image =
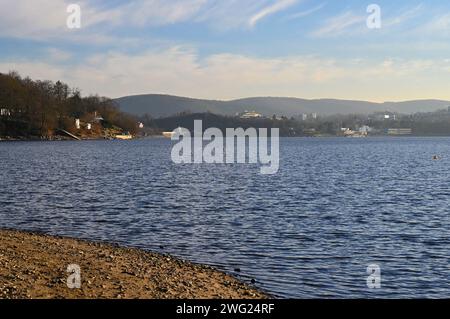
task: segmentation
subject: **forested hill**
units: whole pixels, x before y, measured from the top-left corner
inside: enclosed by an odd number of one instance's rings
[[[80,91],[70,87],[66,84],[59,81],[55,83],[50,81],[35,81],[29,78],[23,78],[18,74],[13,72],[8,74],[0,74],[0,136],[13,136],[50,138],[59,130],[65,130],[74,134],[79,133],[75,126],[75,120],[80,118],[81,122],[94,123],[95,117],[103,117],[102,124],[132,132],[137,129],[137,119],[133,116],[124,113],[118,108],[113,100],[97,96],[82,97]],[[100,133],[101,127],[92,124],[91,134]]]
[[[139,116],[147,113],[153,117],[163,117],[172,115],[183,112],[201,113],[208,112],[225,115],[234,115],[241,112],[247,111],[255,111],[267,116],[277,115],[290,117],[299,115],[303,113],[317,113],[321,115],[344,114],[368,114],[376,112],[388,111],[409,114],[420,112],[431,112],[446,108],[450,105],[450,101],[434,100],[423,100],[400,102],[395,102],[377,103],[362,101],[328,99],[310,100],[294,98],[270,97],[262,97],[242,99],[229,101],[207,100],[189,98],[166,95],[149,94],[123,97],[115,100],[120,107],[122,111]]]

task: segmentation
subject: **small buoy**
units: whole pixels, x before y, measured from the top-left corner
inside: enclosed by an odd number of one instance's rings
[[[241,272],[241,269],[239,268],[235,268],[234,271],[237,272]]]
[[[255,284],[256,282],[256,280],[252,278],[251,281],[252,284]]]
[[[434,160],[440,160],[441,158],[437,155],[435,155],[431,158]]]

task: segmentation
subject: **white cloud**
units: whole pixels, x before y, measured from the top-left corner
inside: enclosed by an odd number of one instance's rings
[[[194,20],[194,21],[207,24],[214,29],[222,30],[227,30],[239,28],[248,28],[248,19],[262,8],[271,3],[266,0],[248,0],[244,1],[240,0],[229,0],[225,1],[215,0],[210,0],[200,12]]]
[[[320,28],[316,30],[311,33],[314,37],[330,37],[337,36],[342,34],[350,29],[354,30],[356,27],[359,31],[362,27],[366,27],[365,22],[368,17],[357,15],[350,11],[348,11],[336,16],[331,18],[326,21]]]
[[[87,45],[118,47],[126,47],[138,45],[142,40],[142,36],[132,37],[116,34],[120,27],[122,31],[127,28],[141,28],[149,26],[156,26],[182,22],[193,18],[208,0],[134,0],[122,5],[111,7],[100,6],[98,1],[95,6],[92,1],[84,0],[76,0],[81,8],[81,29],[68,29],[66,23],[68,17],[67,6],[74,1],[70,0],[36,0],[32,1],[26,0],[0,0],[0,37],[6,37],[33,40],[44,42],[75,43],[81,45]]]
[[[74,1],[64,0],[40,0],[36,1],[22,0],[0,0],[0,36],[27,38],[42,40],[76,34],[87,38],[94,35],[106,37],[106,32],[110,32],[118,27],[142,27],[167,25],[189,21],[194,22],[205,22],[212,26],[216,26],[230,28],[234,27],[253,26],[263,18],[292,6],[300,0],[248,0],[244,1],[226,0],[133,0],[123,4],[110,7],[101,6],[86,0],[77,1],[81,8],[82,18],[82,28],[76,32],[67,29],[66,20],[69,15],[66,11],[68,5]]]
[[[450,93],[445,85],[450,79],[450,62],[414,59],[387,59],[376,61],[361,59],[352,59],[338,60],[315,56],[287,56],[276,58],[260,58],[243,55],[223,53],[200,58],[196,51],[179,47],[175,47],[164,51],[148,51],[133,55],[113,52],[88,58],[82,63],[71,65],[66,63],[18,61],[14,63],[0,62],[0,72],[4,73],[15,69],[25,76],[40,79],[62,80],[83,90],[83,94],[96,93],[112,97],[134,94],[161,93],[203,98],[228,99],[250,96],[293,96],[309,98],[329,97],[355,99],[370,99],[375,101],[423,98],[435,98],[450,99]]]
[[[311,32],[311,36],[319,38],[324,37],[350,36],[366,34],[371,31],[366,24],[368,15],[355,14],[353,11],[347,11],[328,19],[317,29]],[[419,5],[403,11],[397,14],[391,14],[389,17],[386,12],[382,10],[382,28],[378,32],[384,32],[385,35],[388,32],[392,32],[392,27],[396,27],[403,25],[407,22],[416,18],[423,12],[424,4]]]
[[[419,27],[414,30],[415,33],[421,35],[425,36],[442,37],[446,37],[450,36],[450,13],[448,12],[434,16],[430,21]]]
[[[268,16],[276,13],[283,10],[287,9],[287,8],[292,6],[298,2],[298,0],[277,0],[275,3],[269,6],[264,8],[251,17],[248,22],[251,27],[254,27],[258,22],[259,21]]]
[[[39,40],[65,39],[71,42],[74,34],[85,42],[91,42],[92,37],[111,38],[120,42],[120,37],[111,36],[119,28],[140,28],[160,26],[186,22],[200,22],[214,28],[224,29],[253,27],[261,20],[271,15],[289,8],[301,0],[168,0],[132,0],[125,3],[113,6],[105,6],[106,1],[95,2],[84,0],[75,1],[81,6],[81,15],[82,28],[78,30],[69,30],[66,26],[66,20],[69,15],[66,10],[72,0],[37,0],[33,1],[25,0],[0,0],[0,36],[24,38]]]
[[[110,10],[116,17],[116,23],[123,25],[145,26],[166,25],[192,20],[208,2],[208,0],[134,0],[125,5]],[[110,15],[109,12],[105,12],[106,16]]]
[[[0,0],[0,36],[23,37],[37,37],[43,34],[53,33],[51,34],[60,33],[66,26],[66,21],[67,15],[66,10],[68,3],[62,0],[47,0],[31,1],[17,0],[13,1],[7,0]]]
[[[424,6],[422,4],[419,5],[411,9],[407,10],[402,13],[383,22],[383,27],[389,27],[403,24],[404,23],[409,20],[416,18],[422,10]]]
[[[308,16],[319,11],[325,7],[327,3],[323,3],[319,5],[304,11],[298,12],[289,16],[288,19],[291,20],[300,18]]]
[[[60,62],[69,61],[72,57],[73,55],[69,52],[55,48],[49,48],[46,53],[51,61]]]

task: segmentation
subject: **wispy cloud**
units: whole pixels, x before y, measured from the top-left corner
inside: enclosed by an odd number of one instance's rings
[[[58,62],[62,62],[69,61],[73,56],[71,53],[57,48],[48,48],[46,51],[47,54],[49,58],[53,61]]]
[[[344,35],[360,35],[370,31],[366,26],[367,15],[357,14],[352,11],[346,11],[325,21],[319,28],[310,33],[315,37],[334,37]],[[381,31],[385,31],[390,30],[391,27],[395,27],[406,24],[407,22],[416,18],[424,12],[424,5],[422,4],[417,5],[417,6],[388,15],[385,11],[382,11],[382,27]]]
[[[99,28],[106,32],[118,27],[133,28],[140,28],[169,25],[186,22],[204,22],[211,26],[230,28],[240,27],[244,28],[253,27],[264,18],[286,9],[301,1],[301,0],[199,0],[133,0],[111,6],[99,5],[103,2],[93,2],[86,0],[78,0],[82,10],[82,28],[76,32],[79,34],[92,35],[93,30],[100,33]],[[0,36],[43,39],[53,37],[62,37],[67,35],[66,20],[68,15],[66,9],[71,1],[67,0],[42,0],[38,1],[18,0],[0,0]]]
[[[43,34],[56,33],[64,29],[67,15],[66,11],[67,5],[64,0],[51,0],[33,1],[33,2],[21,0],[12,1],[6,0],[0,0],[0,36],[21,37],[36,37]]]
[[[414,29],[413,32],[422,36],[429,36],[442,38],[446,38],[450,36],[450,12],[445,12],[440,14],[437,14],[433,17],[427,22],[420,26]]]
[[[364,22],[365,22],[367,18],[361,15],[357,15],[350,11],[348,11],[336,16],[329,19],[318,29],[312,32],[311,35],[315,37],[331,37],[335,36],[340,35],[349,29],[354,27],[358,25],[365,26]]]
[[[299,2],[297,1],[299,0],[278,0],[273,4],[264,8],[251,17],[248,22],[251,27],[254,27],[259,21],[268,16],[274,14],[278,12],[286,9]]]
[[[405,22],[415,18],[416,17],[421,13],[425,5],[421,4],[420,5],[405,11],[404,12],[389,19],[383,22],[383,27],[389,27],[399,25],[405,23]]]
[[[129,36],[125,34],[132,34],[134,29],[167,25],[192,20],[209,0],[134,0],[112,6],[106,6],[100,2],[81,0],[75,1],[81,6],[81,14],[82,28],[73,30],[66,27],[66,20],[68,16],[67,7],[73,0],[41,0],[37,1],[21,0],[0,0],[0,37],[27,39],[42,42],[76,43],[82,45],[113,46],[111,47],[135,45],[142,39],[142,35]],[[123,34],[122,31],[131,31]]]
[[[165,25],[178,23],[192,20],[204,7],[208,2],[208,0],[154,0],[150,1],[142,0],[134,0],[123,6],[112,9],[121,13],[119,17],[121,25],[133,25],[142,27],[146,26]]]
[[[231,30],[239,28],[248,28],[248,19],[265,6],[269,4],[271,0],[248,0],[244,1],[240,0],[229,0],[225,1],[215,0],[210,0],[200,11],[195,19],[196,22],[201,23],[205,23],[214,29],[225,30]]]
[[[69,63],[59,63],[49,60],[36,62],[32,61],[0,62],[0,72],[16,70],[23,74],[39,79],[63,80],[82,89],[85,94],[96,93],[113,97],[130,94],[153,93],[162,93],[207,98],[229,99],[248,96],[296,96],[310,98],[318,98],[326,95],[338,98],[354,98],[378,100],[388,100],[422,98],[432,97],[445,99],[450,98],[446,86],[450,61],[426,59],[379,59],[375,61],[364,59],[336,59],[319,56],[285,56],[274,58],[262,58],[239,54],[222,53],[201,57],[195,50],[178,47],[174,47],[166,50],[150,50],[134,54],[115,52],[106,53],[87,58],[74,65]],[[411,78],[417,79],[412,84]],[[447,92],[445,97],[441,92]]]
[[[308,16],[323,9],[326,5],[326,3],[323,3],[310,9],[293,14],[287,17],[289,18],[286,19],[291,20],[296,19]]]

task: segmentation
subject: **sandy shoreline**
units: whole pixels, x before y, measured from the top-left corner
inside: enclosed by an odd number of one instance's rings
[[[181,298],[192,299],[254,299],[269,298],[265,294],[239,281],[233,277],[207,266],[198,265],[168,256],[129,248],[123,248],[111,245],[9,230],[0,230],[0,299],[22,299],[87,298],[116,299],[140,298],[151,299],[177,299]],[[72,264],[79,265],[81,270],[81,289],[68,289],[67,278],[71,275],[66,268]]]

